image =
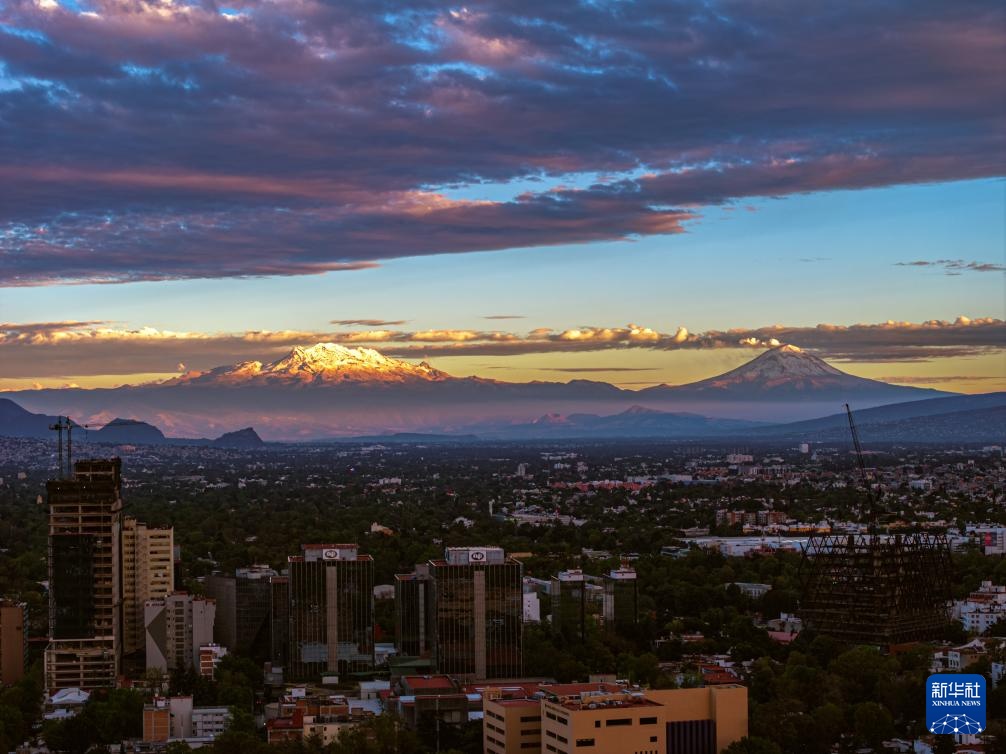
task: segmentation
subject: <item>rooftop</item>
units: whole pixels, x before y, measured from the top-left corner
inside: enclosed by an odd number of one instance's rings
[[[417,675],[415,676],[407,676],[402,679],[404,684],[413,690],[428,689],[455,689],[455,683],[449,676],[443,675],[421,676]]]

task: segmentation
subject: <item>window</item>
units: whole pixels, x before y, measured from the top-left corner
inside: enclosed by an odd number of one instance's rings
[[[541,719],[539,715],[532,715],[530,716],[520,716],[520,723],[537,722]]]
[[[599,720],[595,720],[594,723],[594,727],[596,728],[600,728],[601,726],[601,721]]]
[[[658,737],[656,736],[651,736],[650,738],[650,742],[654,742],[654,743],[658,741]]]
[[[576,747],[591,747],[595,746],[595,738],[582,738],[580,739],[576,739]]]
[[[632,718],[615,718],[604,721],[607,727],[622,726],[628,726],[632,724]]]
[[[644,717],[639,720],[640,725],[653,725],[657,724],[657,717]]]

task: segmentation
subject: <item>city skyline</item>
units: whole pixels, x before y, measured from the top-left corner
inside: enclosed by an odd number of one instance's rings
[[[691,382],[736,367],[776,340],[807,348],[859,376],[963,392],[1004,390],[1004,115],[1001,106],[1002,9],[989,2],[848,7],[812,14],[795,7],[588,4],[564,9],[483,3],[447,8],[387,3],[352,5],[174,2],[120,3],[103,0],[18,0],[0,8],[0,92],[5,128],[0,213],[0,389],[134,384],[247,359],[271,360],[294,346],[329,341],[372,347],[456,374],[517,381],[597,379],[628,387]]]

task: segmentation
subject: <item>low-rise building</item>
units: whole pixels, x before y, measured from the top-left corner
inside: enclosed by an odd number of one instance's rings
[[[203,707],[194,707],[192,696],[177,696],[175,697],[155,697],[151,703],[144,705],[142,748],[149,749],[158,749],[173,741],[183,741],[193,749],[210,744],[219,735],[225,731],[230,721],[231,714],[229,708],[223,706]]]
[[[736,684],[687,689],[645,690],[609,683],[541,685],[533,695],[523,699],[485,698],[484,749],[487,754],[570,754],[588,751],[594,754],[715,754],[748,734],[747,688]]]

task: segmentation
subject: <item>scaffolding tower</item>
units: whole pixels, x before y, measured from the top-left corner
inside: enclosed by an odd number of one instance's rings
[[[951,565],[946,536],[919,533],[890,535],[816,535],[809,540],[801,568],[803,595],[800,614],[807,625],[819,633],[852,643],[883,646],[937,638],[949,622],[950,577]]]
[[[951,597],[951,562],[948,544],[944,535],[922,533],[878,534],[879,502],[873,493],[858,432],[850,406],[845,404],[858,467],[869,505],[869,534],[813,535],[808,542],[800,568],[802,591],[800,615],[807,625],[819,633],[852,643],[884,646],[937,638],[949,622],[949,601]]]

